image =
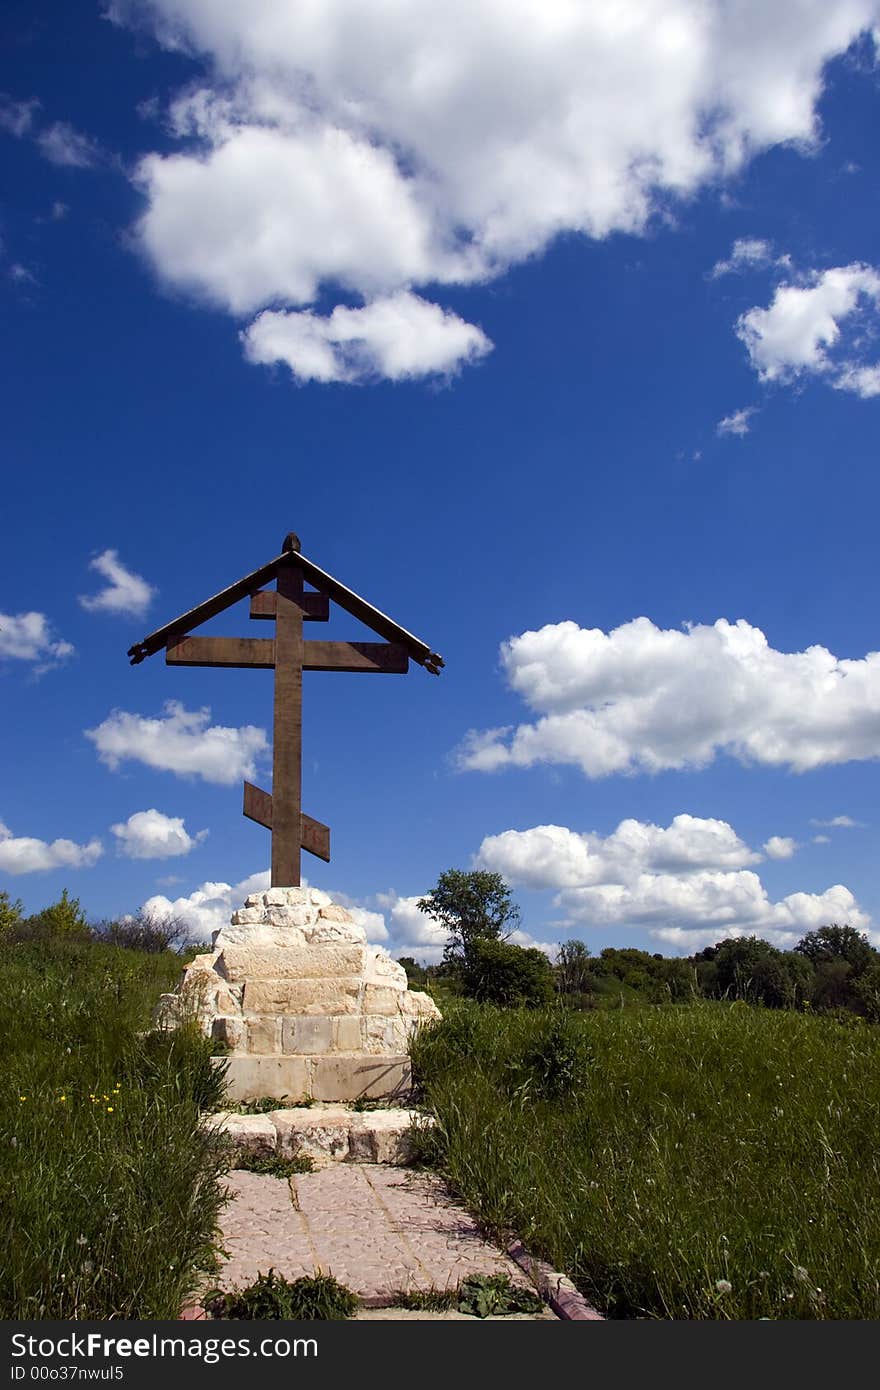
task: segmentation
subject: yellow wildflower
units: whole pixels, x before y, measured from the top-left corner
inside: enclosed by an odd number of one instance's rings
[[[114,1108],[113,1106],[107,1106],[107,1109],[108,1113],[112,1113]]]

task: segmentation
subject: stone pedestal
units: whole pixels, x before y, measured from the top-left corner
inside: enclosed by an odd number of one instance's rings
[[[416,1027],[441,1016],[427,994],[408,990],[405,971],[380,947],[368,945],[364,931],[343,908],[318,889],[274,888],[247,898],[244,905],[213,938],[213,950],[197,956],[187,968],[177,993],[161,997],[155,1021],[170,1027],[191,1011],[206,1032],[229,1048],[228,1090],[232,1100],[284,1097],[292,1103],[310,1099],[329,1102],[406,1096],[411,1081],[407,1046]]]

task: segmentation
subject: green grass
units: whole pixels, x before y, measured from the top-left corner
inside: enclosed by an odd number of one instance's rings
[[[461,1281],[454,1289],[432,1289],[403,1291],[394,1297],[394,1304],[405,1309],[434,1312],[452,1309],[479,1318],[525,1313],[536,1314],[544,1309],[543,1301],[534,1291],[513,1285],[506,1274],[473,1275]]]
[[[241,1150],[236,1152],[232,1160],[232,1165],[235,1169],[282,1178],[288,1178],[297,1174],[312,1172],[314,1168],[314,1162],[309,1156],[297,1154],[290,1157],[284,1157],[278,1154],[260,1155]]]
[[[437,1118],[437,1128],[421,1137],[423,1156],[433,1160],[492,1231],[517,1233],[532,1251],[571,1274],[583,1292],[610,1317],[880,1319],[880,1030],[864,1023],[715,1003],[655,1009],[598,1011],[587,1015],[498,1010],[458,1002],[441,1025],[423,1032],[413,1047],[415,1071]]]
[[[205,1306],[214,1318],[259,1320],[268,1319],[291,1320],[344,1320],[353,1316],[359,1306],[357,1295],[329,1275],[303,1276],[292,1282],[270,1268],[267,1274],[260,1273],[251,1285],[225,1292],[216,1290],[205,1298]]]
[[[171,954],[145,955],[111,946],[43,943],[0,948],[0,1042],[4,1063],[0,1079],[0,1315],[4,1318],[173,1318],[212,1262],[217,1217],[224,1195],[220,1177],[226,1165],[226,1152],[199,1122],[200,1111],[215,1105],[224,1083],[210,1062],[211,1045],[193,1026],[165,1036],[146,1032],[155,997],[176,983],[181,960]]]

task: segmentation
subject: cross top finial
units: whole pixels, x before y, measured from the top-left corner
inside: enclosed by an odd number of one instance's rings
[[[297,533],[291,532],[286,535],[282,544],[282,553],[287,553],[292,552],[299,553],[301,550],[301,543]]]

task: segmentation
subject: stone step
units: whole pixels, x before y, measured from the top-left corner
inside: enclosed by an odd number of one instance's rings
[[[409,1109],[395,1108],[357,1111],[340,1103],[281,1109],[261,1114],[222,1113],[211,1117],[211,1123],[231,1140],[237,1150],[260,1157],[309,1157],[318,1167],[333,1162],[405,1164],[412,1159],[412,1126],[430,1126],[434,1119]]]
[[[275,1056],[230,1054],[215,1059],[227,1065],[227,1094],[234,1102],[276,1097],[289,1099],[294,1104],[303,1100],[352,1102],[361,1099],[405,1098],[411,1090],[411,1066],[409,1056],[401,1053],[369,1055],[359,1051],[314,1055],[296,1054]]]

